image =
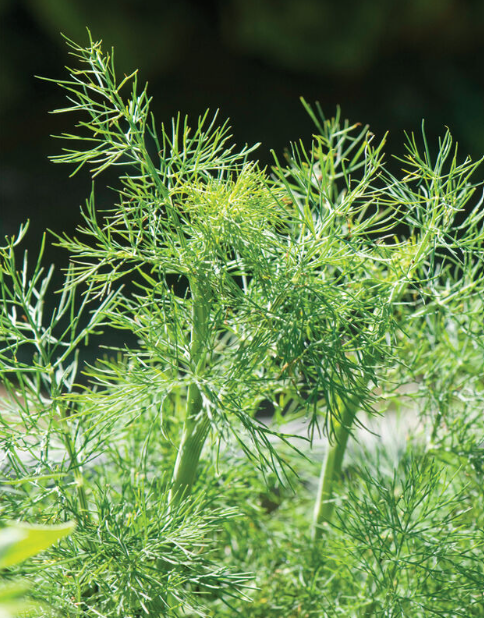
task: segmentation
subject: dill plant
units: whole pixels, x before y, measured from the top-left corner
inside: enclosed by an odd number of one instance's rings
[[[30,567],[38,596],[68,615],[88,616],[430,616],[484,615],[482,596],[482,380],[483,215],[472,176],[481,162],[460,161],[448,131],[433,154],[425,138],[408,137],[401,178],[386,170],[383,147],[368,130],[303,104],[316,126],[311,145],[296,144],[267,172],[251,159],[253,148],[235,149],[227,126],[205,113],[193,128],[180,115],[168,126],[155,124],[146,88],[139,89],[137,73],[117,79],[112,56],[91,38],[86,48],[67,40],[78,66],[61,85],[70,104],[56,113],[79,113],[75,132],[61,137],[70,144],[53,161],[88,168],[95,177],[111,167],[118,177],[113,207],[99,212],[93,190],[82,211],[84,222],[75,237],[55,236],[55,242],[69,252],[71,262],[52,308],[52,269],[44,270],[41,253],[35,261],[18,255],[27,225],[1,248],[0,376],[6,388],[1,424],[5,517],[48,523],[76,520],[76,533],[52,550],[45,564]],[[407,397],[420,416],[423,438],[402,443],[396,452],[359,447],[354,437],[368,415],[389,414],[402,403],[404,385],[413,386]],[[83,347],[109,327],[135,337],[137,345],[103,349],[94,365],[79,362]],[[306,419],[307,437],[298,441],[278,426],[292,419]],[[322,464],[314,455],[313,444],[322,433],[328,439]],[[271,423],[260,421],[258,412],[271,410]]]

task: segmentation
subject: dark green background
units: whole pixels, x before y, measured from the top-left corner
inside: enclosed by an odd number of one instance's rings
[[[79,217],[79,207],[90,190],[88,174],[69,180],[69,168],[48,163],[47,155],[58,153],[61,145],[48,135],[71,129],[73,118],[67,115],[48,115],[48,110],[64,105],[64,95],[55,85],[36,80],[34,75],[64,79],[67,50],[59,31],[79,42],[87,42],[86,26],[109,47],[114,46],[119,74],[140,68],[141,82],[148,80],[154,99],[152,109],[160,122],[169,120],[178,110],[194,115],[219,108],[221,118],[230,117],[237,143],[262,141],[258,157],[269,163],[271,148],[281,151],[292,139],[310,139],[311,126],[298,100],[301,95],[310,101],[319,100],[326,113],[332,114],[337,103],[351,120],[369,124],[378,136],[390,129],[389,150],[398,152],[403,140],[402,130],[418,131],[423,117],[430,136],[435,138],[448,125],[460,144],[461,152],[476,157],[484,153],[484,1],[451,0],[411,0],[396,2],[385,0],[215,0],[208,2],[186,0],[149,2],[137,0],[0,0],[0,235],[14,233],[23,220],[31,218],[30,241],[35,245],[43,228],[71,231]],[[110,200],[110,194],[102,191],[100,200]],[[62,261],[58,254],[50,253],[53,260]]]

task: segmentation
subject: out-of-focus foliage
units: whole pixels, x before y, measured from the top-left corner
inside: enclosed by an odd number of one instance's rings
[[[432,55],[464,52],[480,34],[478,24],[484,20],[484,6],[480,3],[469,3],[464,7],[462,3],[454,0],[415,0],[396,4],[380,0],[362,2],[347,0],[337,3],[326,0],[284,0],[277,2],[270,0],[231,0],[224,11],[224,28],[232,33],[231,41],[246,53],[257,53],[280,65],[299,71],[319,72],[324,71],[353,73],[368,70],[371,64],[377,60],[382,53],[391,53],[400,48],[428,53]]]
[[[484,5],[479,2],[462,3],[455,0],[412,0],[402,4],[349,0],[337,3],[326,0],[232,0],[226,2],[197,3],[192,0],[182,0],[175,3],[163,1],[140,4],[131,0],[107,0],[101,3],[90,0],[0,0],[1,16],[17,13],[57,43],[64,54],[58,35],[59,30],[78,38],[83,38],[86,24],[94,33],[101,32],[106,40],[116,39],[124,44],[117,52],[121,66],[134,57],[149,72],[152,66],[158,71],[177,62],[177,56],[189,42],[189,37],[199,37],[205,16],[209,29],[214,26],[221,31],[227,45],[236,47],[244,53],[259,55],[282,67],[304,71],[364,71],[380,54],[400,48],[444,55],[469,53],[471,46],[481,44],[484,21]]]
[[[344,75],[350,79],[361,79],[387,57],[396,56],[394,70],[399,72],[402,80],[411,80],[420,60],[437,60],[448,79],[441,92],[444,104],[453,105],[452,93],[457,83],[466,99],[472,98],[473,86],[464,76],[482,44],[484,24],[484,5],[480,2],[463,3],[456,0],[411,0],[405,3],[346,0],[336,3],[329,0],[237,0],[201,3],[191,0],[150,2],[141,4],[132,0],[106,0],[101,3],[91,0],[0,0],[0,15],[3,24],[1,42],[2,62],[0,106],[12,102],[21,94],[23,81],[30,76],[23,74],[22,67],[27,67],[28,55],[45,40],[53,42],[61,56],[66,57],[58,31],[79,40],[84,38],[87,25],[95,35],[102,33],[105,43],[116,45],[118,66],[126,70],[141,64],[146,74],[159,77],[166,72],[183,68],[190,59],[186,52],[206,55],[209,62],[212,46],[219,46],[218,53],[234,51],[247,57],[255,57],[283,71],[294,71],[319,76]],[[384,82],[389,76],[384,74],[379,77]],[[428,76],[440,81],[439,75]]]
[[[96,32],[102,32],[106,41],[121,43],[116,47],[119,65],[128,69],[134,62],[142,61],[148,74],[159,73],[174,65],[197,24],[190,6],[185,0],[174,3],[160,3],[151,7],[141,6],[136,2],[117,2],[110,0],[101,3],[93,1],[33,0],[17,1],[1,0],[0,5],[0,18],[4,24],[0,47],[3,57],[0,90],[0,107],[11,104],[25,92],[26,84],[32,77],[28,68],[29,55],[44,42],[48,44],[53,42],[61,58],[65,58],[65,52],[59,31],[83,40],[88,25]],[[18,39],[27,30],[34,30],[26,43],[22,40],[23,54],[17,53],[21,51]],[[6,29],[7,22],[12,22],[13,29]]]

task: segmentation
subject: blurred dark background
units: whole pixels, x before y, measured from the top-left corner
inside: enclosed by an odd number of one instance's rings
[[[237,144],[263,142],[257,154],[264,163],[271,163],[270,150],[282,151],[292,139],[310,139],[312,127],[298,99],[301,95],[311,102],[318,100],[329,116],[339,103],[346,118],[370,125],[378,136],[390,129],[389,152],[402,152],[403,130],[419,132],[423,117],[431,140],[450,127],[462,153],[478,157],[484,153],[484,2],[465,0],[249,0],[157,0],[0,0],[0,237],[16,232],[21,221],[32,220],[28,243],[36,245],[43,228],[72,232],[79,219],[79,206],[89,194],[90,182],[87,172],[69,179],[72,169],[50,163],[46,156],[58,153],[62,144],[48,136],[72,129],[73,116],[48,114],[49,110],[64,106],[64,94],[55,85],[33,77],[66,78],[67,48],[59,32],[78,42],[87,42],[86,25],[96,39],[102,38],[106,47],[114,47],[119,75],[139,67],[141,82],[148,80],[157,121],[167,121],[179,111],[196,117],[207,109],[220,109],[220,118],[230,118]],[[113,197],[98,182],[101,201]],[[51,251],[50,258],[62,262],[61,255]]]

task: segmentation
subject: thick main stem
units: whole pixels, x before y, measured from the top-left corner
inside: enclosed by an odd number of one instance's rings
[[[201,391],[197,383],[193,380],[188,389],[186,410],[182,437],[173,473],[172,482],[169,498],[170,505],[178,504],[191,490],[196,478],[196,474],[201,452],[210,428],[210,421],[203,409],[203,400]],[[192,314],[191,359],[195,374],[195,378],[202,373],[204,369],[208,337],[208,324],[210,300],[210,288],[202,282],[191,281],[190,285],[192,296]]]
[[[335,442],[328,448],[323,466],[322,466],[313,518],[312,537],[315,542],[321,537],[324,523],[330,523],[334,507],[333,497],[335,485],[340,477],[343,459],[351,429],[356,415],[361,403],[361,398],[353,396],[344,405],[338,425],[335,430]],[[395,282],[387,303],[391,306],[403,297],[414,274],[425,259],[431,243],[437,219],[437,213],[434,209],[429,225],[423,234],[410,267],[402,280]]]
[[[343,459],[351,429],[359,407],[360,401],[356,396],[347,401],[341,412],[341,417],[334,431],[334,443],[328,446],[323,466],[322,466],[314,512],[312,535],[313,541],[317,540],[321,537],[323,524],[331,521],[334,505],[333,495],[335,486],[339,479],[341,472]]]
[[[187,413],[184,425],[182,437],[174,469],[170,494],[169,501],[172,505],[180,502],[191,490],[196,478],[196,474],[201,452],[210,428],[210,422],[207,416],[202,412],[201,397],[199,389],[194,384],[189,387],[189,393],[187,405]],[[190,391],[195,391],[191,396]]]

